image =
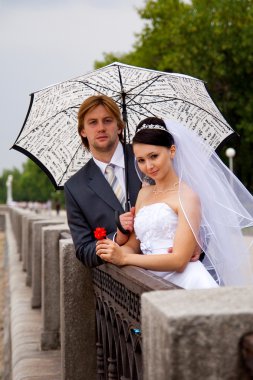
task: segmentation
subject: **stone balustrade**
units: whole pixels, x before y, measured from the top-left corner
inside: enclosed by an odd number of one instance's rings
[[[145,380],[152,380],[156,378],[160,380],[175,379],[201,379],[212,380],[216,379],[237,380],[247,380],[251,378],[243,363],[240,348],[241,340],[244,335],[253,331],[253,288],[235,288],[226,287],[218,289],[184,291],[178,290],[171,292],[155,292],[143,294],[142,303],[142,319]]]
[[[38,374],[38,379],[71,380],[92,380],[97,378],[96,363],[95,301],[91,270],[85,267],[76,259],[73,245],[64,216],[58,219],[54,216],[40,215],[14,208],[9,208],[0,212],[11,220],[10,227],[15,238],[15,245],[8,243],[8,250],[16,250],[16,257],[9,260],[11,265],[25,274],[26,287],[30,289],[30,313],[40,314],[41,331],[39,333],[39,344],[33,352],[29,347],[29,360],[20,347],[20,332],[15,336],[19,316],[12,313],[10,326],[12,330],[12,363],[13,380],[22,379],[22,367],[27,369],[23,371],[29,379],[28,369],[33,359],[35,364],[39,357],[49,355],[57,361],[60,356],[60,371],[58,375],[46,375]],[[240,349],[242,337],[253,333],[253,288],[223,288],[191,291],[178,289],[146,292],[142,296],[141,316],[143,349],[144,380],[163,379],[196,379],[249,380],[252,375],[246,366]],[[12,308],[18,310],[17,305],[20,301],[14,293],[22,276],[13,274],[10,267],[11,278],[10,283]],[[154,290],[160,288],[154,276],[149,276]],[[250,337],[246,354],[252,349]],[[117,279],[125,272],[117,269]],[[140,273],[140,279],[144,272],[136,270],[135,274]],[[147,271],[144,280],[148,280],[149,275]],[[249,368],[253,359],[248,359]]]

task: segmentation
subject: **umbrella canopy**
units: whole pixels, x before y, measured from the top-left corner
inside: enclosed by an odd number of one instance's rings
[[[116,62],[109,65],[76,78],[53,85],[31,94],[30,106],[23,126],[12,148],[24,153],[39,165],[48,175],[56,189],[61,189],[66,181],[90,159],[90,153],[84,149],[77,131],[77,114],[80,104],[88,97],[101,94],[106,95],[114,99],[121,109],[126,126],[126,141],[130,142],[139,121],[146,117],[154,116],[173,119],[182,123],[202,137],[205,142],[215,149],[226,139],[235,133],[226,121],[208,94],[203,81],[189,76],[156,71],[127,65]]]

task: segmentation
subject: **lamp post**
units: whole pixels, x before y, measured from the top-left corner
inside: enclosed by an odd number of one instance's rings
[[[225,152],[225,153],[229,160],[229,168],[233,173],[233,158],[235,157],[236,153],[235,149],[233,148],[227,148]]]

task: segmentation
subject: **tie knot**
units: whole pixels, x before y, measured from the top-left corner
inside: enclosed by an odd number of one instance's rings
[[[105,172],[106,174],[110,174],[114,173],[114,166],[111,164],[110,164],[106,166]]]

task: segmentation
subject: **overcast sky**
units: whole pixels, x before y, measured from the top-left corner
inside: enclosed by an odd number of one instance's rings
[[[135,40],[134,34],[141,30],[143,23],[135,9],[144,6],[145,0],[0,0],[0,89],[1,93],[0,110],[0,176],[4,169],[21,168],[27,157],[17,151],[9,149],[13,144],[23,124],[28,108],[30,100],[30,93],[52,84],[72,78],[92,70],[94,61],[103,59],[103,52],[124,53],[130,51]]]

